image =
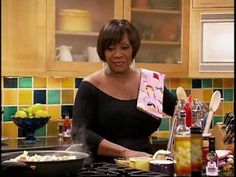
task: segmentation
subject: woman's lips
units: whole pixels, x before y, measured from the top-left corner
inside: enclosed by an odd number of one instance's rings
[[[113,61],[114,65],[118,66],[122,66],[126,63],[124,62],[114,62]]]

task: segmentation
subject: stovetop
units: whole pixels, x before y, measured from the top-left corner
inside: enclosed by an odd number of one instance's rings
[[[160,173],[147,171],[143,171],[129,168],[124,167],[120,167],[115,164],[103,162],[98,162],[100,163],[95,163],[91,165],[85,166],[77,173],[77,177],[167,177],[168,175]]]

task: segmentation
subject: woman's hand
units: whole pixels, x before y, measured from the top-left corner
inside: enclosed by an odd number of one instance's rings
[[[100,144],[98,148],[98,154],[101,155],[109,156],[114,157],[120,157],[124,158],[135,157],[152,157],[152,155],[145,152],[137,151],[132,150],[119,145],[108,141],[105,139],[103,139]]]
[[[130,150],[131,149],[127,149],[120,155],[125,158],[134,157],[152,157],[152,155],[145,152]]]

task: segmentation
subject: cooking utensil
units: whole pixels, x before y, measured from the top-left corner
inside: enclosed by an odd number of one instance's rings
[[[207,134],[209,130],[211,122],[212,122],[212,118],[214,113],[218,108],[221,101],[221,95],[220,91],[215,91],[212,96],[210,101],[209,110],[209,111],[205,127],[203,133],[203,134]]]
[[[171,129],[170,136],[167,146],[167,150],[170,151],[171,151],[171,149],[173,142],[174,135],[174,131],[176,128],[176,124],[177,120],[176,122],[177,117],[176,113],[177,115],[177,106],[176,106],[173,117],[172,118],[172,125]]]
[[[31,156],[36,155],[34,154],[45,156],[43,155],[48,155],[53,156],[51,155],[62,156],[68,156],[72,155],[76,157],[75,159],[66,160],[54,161],[29,162],[18,162],[10,161],[10,159],[12,159],[22,154],[24,152],[22,151],[21,151],[6,153],[1,154],[2,163],[2,169],[4,176],[15,176],[16,173],[18,177],[21,176],[27,177],[28,176],[32,177],[33,176],[43,176],[47,177],[52,176],[65,176],[74,174],[78,170],[82,168],[84,160],[85,159],[89,156],[87,153],[81,152],[71,151],[66,149],[65,151],[57,150],[59,151],[52,150],[32,151],[28,151],[28,155]],[[82,144],[78,144],[79,147]]]
[[[188,98],[186,93],[184,89],[182,87],[178,87],[176,91],[177,99],[179,100],[183,100],[187,101]]]
[[[178,105],[176,105],[174,113],[172,119],[172,126],[170,134],[170,136],[167,146],[167,150],[170,151],[171,151],[171,149],[173,142],[174,135],[174,131],[176,128],[177,117]],[[177,98],[180,103],[181,100],[185,100],[185,101],[187,100],[187,96],[185,91],[182,87],[178,87],[176,91]]]

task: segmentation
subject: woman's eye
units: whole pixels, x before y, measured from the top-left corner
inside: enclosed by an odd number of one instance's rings
[[[106,49],[110,51],[114,50],[114,47],[108,47],[108,49]]]
[[[129,46],[123,46],[122,49],[125,50],[129,49],[131,47]]]

